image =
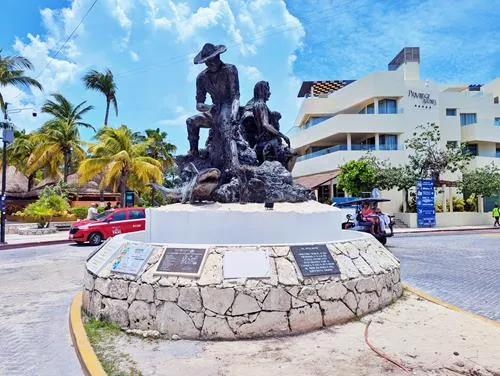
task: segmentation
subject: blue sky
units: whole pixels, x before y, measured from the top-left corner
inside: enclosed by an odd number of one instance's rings
[[[1,91],[12,107],[31,106],[39,108],[51,92],[60,92],[76,104],[84,100],[96,107],[85,119],[97,127],[101,126],[104,118],[104,98],[83,88],[81,78],[87,70],[109,68],[114,72],[118,87],[119,116],[110,115],[110,125],[126,124],[135,130],[160,127],[168,132],[171,141],[177,144],[181,153],[187,150],[185,118],[195,113],[195,77],[202,67],[193,65],[192,58],[205,42],[227,45],[228,50],[222,57],[224,61],[235,64],[239,68],[242,104],[251,99],[254,82],[264,79],[270,82],[272,94],[270,108],[283,112],[282,127],[286,131],[293,123],[300,101],[296,97],[301,80],[356,79],[370,72],[387,69],[387,63],[405,46],[419,46],[421,50],[421,78],[443,82],[485,83],[500,75],[500,1],[421,0],[417,1],[329,0],[204,0],[179,2],[167,0],[99,0],[75,35],[55,59],[55,53],[95,0],[2,0],[2,21],[0,25],[0,47],[4,54],[23,54],[35,64],[34,76],[39,78],[45,88],[44,92],[25,93],[12,88]],[[33,119],[29,110],[11,116],[19,128],[35,129],[47,119],[44,115]],[[82,129],[83,138],[91,141],[92,133]]]

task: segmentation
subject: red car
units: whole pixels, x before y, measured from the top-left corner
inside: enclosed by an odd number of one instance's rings
[[[92,220],[83,220],[72,223],[69,233],[69,239],[74,241],[79,244],[83,244],[84,242],[88,241],[90,245],[99,245],[102,241],[118,234],[145,230],[145,208],[121,208],[99,214],[97,218]]]

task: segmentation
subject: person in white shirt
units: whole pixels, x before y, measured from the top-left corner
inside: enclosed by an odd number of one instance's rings
[[[87,217],[87,219],[95,219],[98,215],[98,208],[97,210],[98,205],[95,203],[94,202],[88,210]]]
[[[386,226],[389,226],[390,221],[389,217],[385,214],[383,214],[380,208],[376,207],[375,210],[375,214],[378,216],[380,224],[380,229],[383,234],[385,233]]]

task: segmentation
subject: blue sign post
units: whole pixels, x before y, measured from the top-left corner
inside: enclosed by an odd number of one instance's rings
[[[416,188],[416,195],[417,217],[417,223],[418,227],[434,227],[436,224],[436,220],[434,200],[434,183],[432,179],[421,179],[417,181]]]

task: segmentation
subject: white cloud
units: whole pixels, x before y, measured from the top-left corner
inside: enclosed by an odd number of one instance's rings
[[[186,126],[186,119],[195,113],[188,113],[186,112],[179,115],[174,118],[169,118],[160,120],[156,122],[157,125],[166,126],[176,126],[174,127],[181,126]]]
[[[136,62],[140,60],[140,56],[135,52],[131,50],[130,49],[130,53],[131,59],[135,62]]]
[[[251,81],[257,81],[261,80],[263,76],[261,71],[256,67],[254,66],[240,65],[238,68],[240,73],[242,73],[246,78],[247,79]]]

